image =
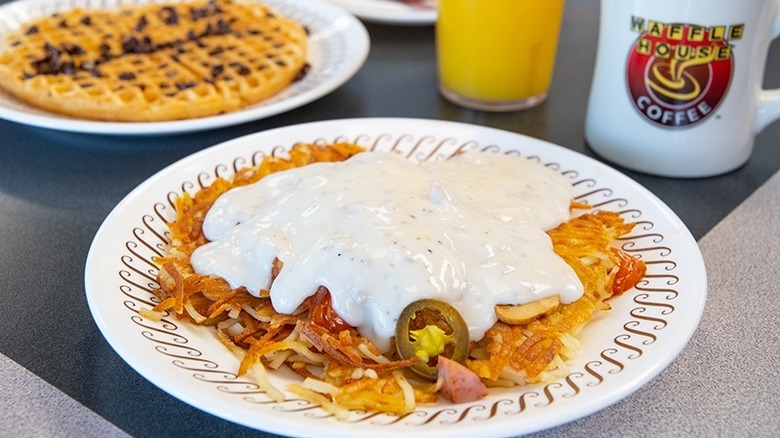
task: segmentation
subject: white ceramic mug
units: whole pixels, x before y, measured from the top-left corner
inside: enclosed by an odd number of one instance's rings
[[[756,133],[780,116],[780,90],[762,90],[762,82],[766,57],[771,40],[780,34],[780,0],[601,0],[601,16],[598,50],[586,119],[585,138],[590,147],[603,158],[630,169],[661,176],[680,177],[702,177],[722,174],[740,167],[750,158]]]

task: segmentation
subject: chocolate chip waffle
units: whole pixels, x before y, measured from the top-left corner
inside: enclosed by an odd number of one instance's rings
[[[307,31],[299,24],[281,16],[260,3],[213,0],[206,2],[152,4],[109,10],[74,9],[27,23],[16,34],[10,35],[0,50],[0,88],[27,103],[58,113],[88,119],[134,122],[161,121],[202,117],[236,110],[268,98],[286,88],[307,71]]]

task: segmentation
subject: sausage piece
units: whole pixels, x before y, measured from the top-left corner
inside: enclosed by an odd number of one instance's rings
[[[442,356],[438,356],[438,377],[443,380],[443,385],[440,391],[442,394],[454,403],[464,403],[478,400],[485,397],[488,393],[487,388],[479,377],[473,372],[463,365],[457,362]]]

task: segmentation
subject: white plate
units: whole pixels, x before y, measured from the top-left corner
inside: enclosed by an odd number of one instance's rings
[[[430,25],[435,23],[437,15],[435,8],[429,8],[411,5],[395,0],[328,0],[342,7],[365,21],[388,24],[403,25]]]
[[[249,427],[287,435],[352,437],[411,435],[462,437],[516,435],[564,423],[606,407],[633,392],[663,370],[683,349],[699,323],[706,297],[705,269],[698,246],[684,225],[671,210],[647,190],[620,173],[588,157],[548,143],[506,131],[450,122],[410,119],[357,119],[320,122],[275,129],[243,137],[201,151],[169,166],[140,185],[115,207],[97,233],[86,261],[85,284],[89,306],[100,330],[119,355],[143,376],[178,399],[215,415]],[[551,384],[494,390],[481,402],[453,405],[443,401],[402,417],[354,412],[346,424],[293,395],[281,403],[272,402],[247,379],[235,377],[238,361],[217,339],[212,330],[167,318],[158,324],[138,317],[138,309],[155,304],[151,292],[157,270],[151,258],[162,253],[167,241],[166,221],[174,217],[173,200],[184,191],[192,192],[212,182],[218,176],[230,177],[237,168],[257,162],[265,155],[282,153],[298,142],[328,142],[351,140],[373,150],[395,151],[417,161],[443,159],[460,150],[481,150],[525,156],[558,170],[571,179],[579,199],[599,208],[617,211],[638,226],[620,243],[625,250],[640,257],[648,264],[648,274],[638,287],[611,301],[614,310],[590,323],[581,335],[584,346],[566,378]],[[273,375],[273,381],[281,388],[298,377],[287,371]]]
[[[342,9],[320,0],[259,0],[283,15],[305,25],[310,30],[308,62],[311,68],[302,80],[298,81],[276,96],[241,110],[225,114],[188,120],[142,123],[108,122],[80,119],[53,113],[30,106],[0,91],[0,117],[23,124],[66,131],[115,135],[147,135],[191,132],[228,126],[272,116],[307,104],[333,91],[352,77],[366,61],[370,45],[367,31],[360,21]],[[65,0],[53,2],[49,0],[21,0],[0,6],[0,41],[4,40],[6,34],[21,27],[23,23],[32,19],[75,7],[96,8],[111,8],[121,4],[144,4],[153,0]]]

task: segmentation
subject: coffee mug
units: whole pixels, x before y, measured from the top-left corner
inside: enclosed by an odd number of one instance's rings
[[[780,117],[780,90],[762,90],[762,79],[770,41],[780,35],[780,0],[601,0],[600,27],[596,63],[585,123],[585,139],[592,150],[605,159],[630,169],[661,176],[676,177],[705,177],[726,173],[743,165],[750,158],[756,133]]]

